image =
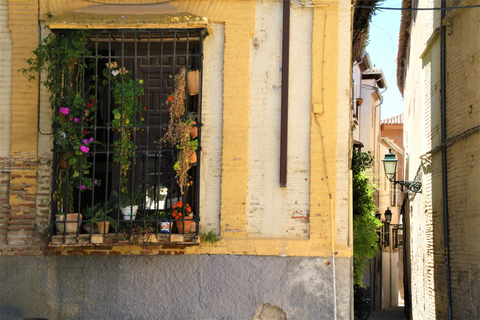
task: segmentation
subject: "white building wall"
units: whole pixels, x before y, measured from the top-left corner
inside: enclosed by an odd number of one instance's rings
[[[411,281],[412,313],[413,319],[435,319],[434,239],[433,234],[433,205],[437,206],[437,212],[441,212],[441,203],[432,204],[432,193],[441,194],[441,184],[432,185],[432,177],[440,174],[437,168],[432,168],[431,160],[424,158],[423,162],[420,157],[440,143],[440,91],[440,71],[439,31],[435,31],[439,25],[439,12],[426,11],[412,14],[413,17],[409,47],[410,54],[406,71],[404,98],[404,138],[406,169],[405,180],[415,180],[419,179],[422,183],[423,192],[416,194],[410,193],[408,213],[410,222],[410,237],[409,241],[411,266]],[[434,0],[420,0],[417,7],[433,7]],[[436,163],[441,163],[441,158],[435,158]]]
[[[308,238],[309,192],[309,154],[310,132],[309,121],[304,119],[310,119],[311,81],[311,42],[313,13],[311,8],[292,8],[291,14],[289,106],[288,133],[287,188],[279,187],[281,90],[282,11],[282,2],[258,2],[256,6],[256,29],[252,41],[251,51],[249,153],[249,168],[247,206],[247,233],[251,236]]]
[[[225,38],[224,29],[224,24],[211,23],[212,30],[212,34],[205,38],[204,47],[204,61],[202,91],[202,122],[206,124],[202,128],[201,176],[200,187],[200,210],[202,214],[202,221],[200,225],[201,232],[207,232],[211,231],[220,232],[220,219],[219,215],[220,211],[222,154],[222,144],[223,138],[222,134],[223,122],[223,59]]]
[[[399,296],[398,287],[399,261],[398,260],[399,256],[398,251],[383,251],[382,256],[382,309],[394,307],[398,306],[398,298]]]

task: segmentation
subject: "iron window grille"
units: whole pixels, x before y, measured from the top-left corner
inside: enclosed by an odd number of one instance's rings
[[[65,106],[76,110],[79,116],[65,110],[53,110],[58,114],[62,113],[69,126],[68,130],[60,131],[59,126],[54,126],[54,135],[60,135],[68,142],[74,135],[81,144],[66,151],[60,148],[58,141],[54,146],[50,234],[52,245],[79,244],[121,244],[180,241],[185,243],[197,241],[199,229],[199,200],[200,156],[188,171],[189,185],[180,188],[175,175],[174,164],[180,150],[163,140],[170,119],[169,101],[174,93],[176,75],[193,70],[199,70],[198,95],[185,94],[185,112],[183,119],[191,118],[197,121],[190,126],[198,131],[197,137],[193,138],[199,144],[195,154],[199,155],[201,148],[201,117],[203,40],[206,35],[206,29],[144,30],[92,30],[89,34],[89,42],[84,55],[77,57],[85,67],[75,71],[81,78],[63,79],[66,86],[77,87],[81,100]],[[176,210],[183,213],[181,218],[172,218],[172,209],[179,201],[190,206],[194,220],[192,231],[187,230],[187,211],[185,207]],[[125,217],[120,212],[120,199],[132,205],[138,203],[138,211],[135,217],[131,208]],[[63,215],[63,221],[56,220],[59,214],[73,212],[84,214],[75,216],[70,220],[68,215]],[[103,226],[96,229],[96,222],[111,222],[110,228]],[[73,31],[57,30],[57,36]],[[128,190],[128,198],[122,197]],[[184,77],[187,85],[190,78]],[[75,165],[79,170],[70,170]],[[178,220],[180,227],[174,227]]]

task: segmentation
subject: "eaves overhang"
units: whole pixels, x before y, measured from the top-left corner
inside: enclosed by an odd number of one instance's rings
[[[374,67],[369,69],[362,72],[362,79],[374,79],[376,82],[378,87],[384,89],[382,88],[387,88],[387,85],[382,69]]]
[[[45,25],[51,29],[133,29],[137,28],[148,29],[154,28],[171,29],[188,29],[205,28],[211,34],[211,29],[207,18],[186,12],[182,12],[172,4],[165,3],[145,6],[143,5],[94,5],[65,14],[52,16],[45,20]]]

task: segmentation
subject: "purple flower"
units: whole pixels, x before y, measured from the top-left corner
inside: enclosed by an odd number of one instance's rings
[[[89,150],[89,148],[85,146],[81,145],[83,146],[80,146],[80,150],[84,153],[87,153]]]
[[[86,185],[81,185],[77,188],[82,189],[80,190],[86,189]]]
[[[83,142],[86,146],[87,145],[89,141],[88,139],[84,139]]]
[[[75,123],[78,123],[79,122],[79,118],[75,117],[74,120]]]
[[[94,183],[97,184],[97,180],[95,180]]]
[[[90,137],[89,141],[92,142],[93,142],[94,138],[93,140],[93,137]]]
[[[67,115],[69,113],[69,109],[64,107],[61,107],[59,110],[62,114]]]

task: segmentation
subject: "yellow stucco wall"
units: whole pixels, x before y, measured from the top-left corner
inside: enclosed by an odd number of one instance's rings
[[[337,229],[335,224],[338,219],[342,221],[348,220],[348,204],[344,208],[338,205],[337,170],[346,171],[341,176],[348,176],[347,167],[338,165],[337,154],[348,150],[348,140],[341,142],[342,150],[338,150],[340,130],[348,131],[348,124],[339,130],[338,114],[345,109],[348,115],[348,104],[340,108],[341,100],[347,100],[349,83],[345,83],[345,88],[339,88],[339,69],[339,59],[344,59],[343,65],[351,63],[349,52],[339,52],[339,33],[350,39],[350,25],[341,26],[337,7],[330,0],[324,7],[321,0],[313,9],[311,119],[306,119],[305,123],[310,123],[311,136],[310,155],[311,166],[310,189],[310,239],[252,238],[247,236],[246,203],[247,199],[249,110],[250,88],[244,84],[249,83],[250,66],[249,61],[251,38],[255,30],[255,0],[231,1],[222,0],[212,1],[200,0],[196,1],[176,1],[172,2],[178,9],[200,16],[207,17],[209,21],[224,24],[225,36],[223,70],[223,135],[220,231],[222,240],[214,244],[186,247],[183,251],[188,254],[235,254],[303,256],[330,256],[333,248],[338,253],[337,257],[351,257],[352,251],[345,242],[331,244]],[[10,28],[12,32],[14,61],[12,66],[14,89],[12,96],[12,155],[19,152],[28,152],[34,160],[37,155],[37,87],[16,71],[25,65],[24,60],[38,45],[38,16],[43,17],[48,13],[54,15],[64,14],[89,6],[92,2],[67,0],[39,1],[40,9],[37,13],[37,0],[10,2]],[[24,176],[20,180],[29,183],[33,195],[36,187],[35,180]],[[138,251],[134,246],[113,248],[123,253]],[[313,105],[323,105],[323,113],[313,113]],[[348,198],[349,190],[342,190],[342,198]],[[349,19],[348,8],[342,19]],[[119,0],[103,2],[119,4]],[[10,202],[17,201],[14,196],[10,196]],[[151,2],[138,0],[138,4]],[[341,78],[349,79],[349,74]],[[341,89],[343,98],[339,99]]]

